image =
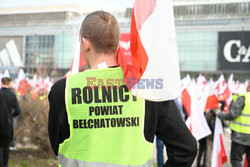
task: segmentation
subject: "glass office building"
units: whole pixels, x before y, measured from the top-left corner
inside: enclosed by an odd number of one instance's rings
[[[209,31],[203,31],[199,32],[177,32],[176,36],[177,42],[178,53],[179,55],[180,67],[182,71],[216,71],[217,67],[217,54],[218,38],[217,32]]]
[[[5,52],[7,42],[13,40],[17,47],[17,51],[20,55],[24,66],[20,67],[23,68],[28,72],[33,72],[37,69],[45,69],[49,71],[56,70],[65,72],[70,68],[75,50],[77,33],[80,20],[91,10],[86,7],[79,5],[64,5],[66,6],[43,7],[9,9],[0,9],[0,66],[16,66],[12,62],[7,60],[11,58],[8,52]],[[1,57],[6,56],[5,62],[1,62]],[[6,65],[6,61],[11,63]]]
[[[250,44],[245,38],[250,38],[250,14],[249,16],[250,8],[250,1],[238,0],[218,1],[190,1],[176,0],[174,9],[176,25],[176,35],[181,71],[196,72],[249,72],[250,68],[250,62],[237,62],[231,63],[231,68],[227,67],[227,62],[223,60],[225,56],[224,53],[225,46],[228,41],[237,40],[241,41],[241,45],[245,46],[247,51]],[[240,49],[233,44],[230,57],[235,57]],[[242,66],[239,68],[233,67],[235,66]],[[246,57],[248,55],[240,55]]]
[[[28,68],[35,68],[36,65],[39,66],[46,68],[50,68],[52,67],[62,69],[66,69],[70,67],[72,62],[73,55],[76,43],[74,35],[64,34],[60,35],[31,35],[24,37],[26,38],[25,55],[25,67]]]
[[[188,73],[215,73],[236,72],[248,75],[250,72],[250,52],[250,0],[229,0],[225,1],[221,0],[174,0],[174,9],[176,28],[176,37],[181,71]],[[6,35],[10,40],[22,37],[24,40],[15,40],[17,46],[23,46],[22,49],[18,48],[22,59],[24,63],[24,67],[27,71],[38,67],[52,69],[67,70],[70,68],[75,50],[78,26],[83,16],[89,13],[88,9],[75,10],[69,9],[64,6],[56,9],[42,11],[38,7],[35,12],[8,13],[0,11],[0,54],[5,48]],[[114,13],[119,22],[122,33],[129,33],[130,29],[130,19],[132,10],[128,9],[124,12]],[[231,41],[237,41],[231,45],[230,55],[225,55],[226,44]],[[236,59],[240,56],[240,61],[235,61]],[[74,5],[73,9],[77,8]],[[239,46],[235,43],[240,43]],[[230,62],[232,60],[236,62]]]

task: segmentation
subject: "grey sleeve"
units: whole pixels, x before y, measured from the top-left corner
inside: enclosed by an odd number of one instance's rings
[[[236,101],[236,103],[235,101],[229,109],[228,113],[219,113],[218,116],[220,119],[225,120],[233,120],[238,117],[241,113],[241,112],[245,105],[245,97],[243,96],[239,96]]]

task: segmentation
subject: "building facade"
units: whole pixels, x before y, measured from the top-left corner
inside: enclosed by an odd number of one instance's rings
[[[181,70],[183,75],[190,73],[196,74],[201,73],[211,74],[226,73],[236,73],[244,78],[250,75],[250,0],[174,0],[174,9],[176,28],[176,36]],[[79,24],[85,15],[89,13],[91,9],[85,6],[74,5],[68,6],[47,7],[43,9],[39,8],[32,9],[32,11],[23,9],[13,10],[8,9],[0,11],[0,61],[2,65],[14,65],[20,67],[24,67],[28,72],[35,68],[39,67],[43,68],[67,70],[71,65],[76,43]],[[128,8],[125,12],[113,13],[118,19],[122,33],[129,33],[130,29],[130,19],[132,10]],[[9,41],[14,41],[22,62],[17,65],[11,61],[11,54],[6,47]],[[9,60],[2,58],[1,57],[5,57],[9,55]]]
[[[60,6],[41,7],[10,9],[0,10],[0,64],[5,67],[14,66],[23,68],[28,72],[32,72],[38,68],[51,70],[56,69],[64,69],[66,70],[70,68],[76,45],[76,38],[80,20],[90,12],[90,8],[84,6],[74,5],[64,5]],[[9,41],[12,41],[16,47],[16,52],[15,57],[19,56],[22,63],[18,65],[11,61],[12,56],[10,52],[13,48],[9,49],[5,47]]]
[[[249,40],[250,36],[250,1],[229,1],[231,0],[224,1],[220,0],[216,1],[205,1],[183,2],[176,1],[174,10],[176,23],[177,39],[178,50],[180,59],[180,65],[182,70],[185,71],[226,72],[249,72],[250,70]],[[232,42],[229,47],[228,42]]]

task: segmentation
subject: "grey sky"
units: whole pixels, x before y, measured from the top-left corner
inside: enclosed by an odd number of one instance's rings
[[[71,4],[85,4],[92,7],[92,8],[96,10],[97,9],[110,10],[115,11],[119,10],[123,11],[124,10],[128,7],[132,7],[134,3],[135,0],[0,0],[1,1],[0,6],[0,8],[8,8],[17,7],[21,7],[44,6],[52,5]]]

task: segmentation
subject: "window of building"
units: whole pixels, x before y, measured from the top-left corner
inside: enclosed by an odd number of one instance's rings
[[[221,8],[220,13],[222,14],[226,14],[226,4],[220,4]]]
[[[180,63],[180,67],[181,71],[216,71],[217,59],[217,49],[218,37],[217,32],[177,32],[176,36],[177,40],[178,52]]]
[[[239,5],[239,9],[238,9],[240,14],[247,14],[248,12],[249,7],[249,3],[247,2],[243,3],[240,3]]]
[[[54,50],[55,56],[54,54],[55,62],[55,67],[57,68],[64,69],[68,69],[72,66],[71,65],[75,51],[76,45],[76,40],[77,40],[73,34],[57,34],[59,35],[55,35],[55,45]]]
[[[38,35],[40,36],[34,35],[36,36],[26,36],[26,40],[25,59],[25,64],[28,69],[37,68],[53,68],[54,66],[54,36],[52,35],[42,35],[44,36]]]

